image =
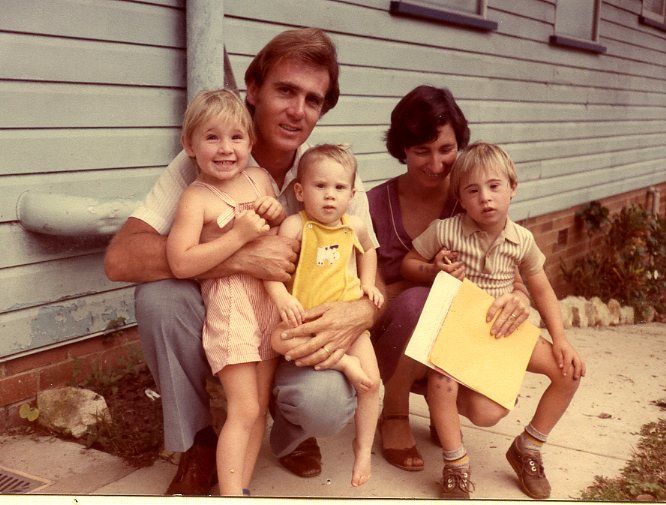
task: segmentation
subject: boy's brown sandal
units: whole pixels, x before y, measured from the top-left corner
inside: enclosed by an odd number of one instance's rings
[[[470,499],[470,493],[474,491],[474,485],[470,479],[470,471],[468,467],[450,467],[444,466],[442,474],[442,487],[440,497],[444,499]]]
[[[549,497],[551,492],[551,487],[545,475],[541,454],[537,451],[521,451],[518,447],[515,439],[506,454],[506,457],[517,475],[519,480],[520,486],[524,493],[534,499],[545,499]]]

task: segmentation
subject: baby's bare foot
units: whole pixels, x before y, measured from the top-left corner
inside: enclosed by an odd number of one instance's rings
[[[352,473],[352,478],[351,482],[352,486],[357,487],[366,483],[371,478],[371,450],[369,447],[367,450],[359,448],[356,438],[352,443],[355,456],[355,460]]]
[[[339,362],[340,371],[342,371],[357,391],[366,392],[372,387],[372,382],[361,366],[360,360],[357,356],[345,355]]]

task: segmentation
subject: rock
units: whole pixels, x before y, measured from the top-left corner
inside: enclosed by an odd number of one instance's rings
[[[588,314],[591,313],[591,305],[585,298],[577,296],[568,296],[560,302],[561,306],[563,305],[568,308],[565,309],[570,315],[571,326],[584,328],[588,326],[589,319]],[[567,327],[565,323],[565,328]]]
[[[589,300],[593,308],[593,319],[590,319],[588,322],[590,326],[600,326],[605,327],[610,325],[611,317],[610,312],[608,308],[604,302],[598,297],[593,297]]]
[[[637,496],[636,497],[636,501],[645,502],[651,502],[656,501],[656,497],[650,494],[641,494]]]
[[[573,327],[573,317],[574,319],[573,311],[573,307],[569,297],[564,299],[560,300],[559,304],[563,325],[565,329]]]
[[[79,438],[86,434],[89,428],[97,424],[101,421],[111,422],[109,410],[104,398],[98,394],[90,390],[72,387],[61,387],[40,392],[37,396],[37,405],[40,411],[38,422],[43,426],[54,431]]]
[[[629,306],[622,306],[620,310],[620,324],[626,324],[633,325],[635,322],[635,315],[634,308]]]
[[[607,307],[610,313],[610,325],[614,326],[619,325],[621,320],[621,316],[620,311],[621,311],[621,307],[620,303],[616,300],[611,298],[607,303]]]

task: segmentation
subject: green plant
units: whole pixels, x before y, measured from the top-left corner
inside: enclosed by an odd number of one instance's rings
[[[588,501],[596,500],[601,501],[662,501],[666,500],[666,419],[661,419],[656,422],[648,423],[641,428],[641,438],[633,455],[621,472],[621,476],[613,479],[595,476],[594,484],[590,486],[582,493],[581,498]]]
[[[563,262],[561,266],[565,278],[573,288],[574,294],[586,297],[598,296],[605,301],[614,298],[624,305],[629,305],[634,308],[637,321],[644,321],[652,309],[663,315],[666,309],[666,222],[664,218],[647,213],[644,209],[636,205],[623,208],[620,212],[608,219],[608,209],[593,201],[589,206],[578,214],[592,238],[599,235],[602,243],[595,247],[586,257],[576,260],[570,269]]]

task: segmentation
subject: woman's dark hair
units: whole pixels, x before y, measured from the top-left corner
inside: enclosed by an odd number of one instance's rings
[[[391,113],[391,124],[389,129],[386,133],[385,139],[388,152],[402,163],[406,161],[405,149],[435,140],[438,134],[437,129],[449,123],[454,131],[459,150],[465,148],[469,142],[470,134],[467,121],[448,88],[438,88],[427,85],[421,85],[410,92],[401,99]]]

